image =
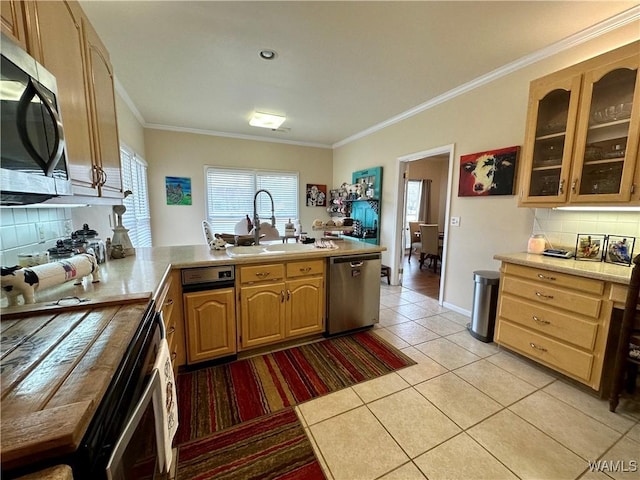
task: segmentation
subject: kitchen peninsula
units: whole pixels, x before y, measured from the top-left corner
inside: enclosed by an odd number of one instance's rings
[[[2,308],[3,366],[14,365],[2,374],[3,388],[1,436],[2,472],[31,464],[35,458],[58,458],[62,455],[72,454],[81,442],[122,355],[150,301],[165,314],[168,341],[173,349],[175,368],[186,363],[189,338],[183,315],[180,273],[183,268],[214,266],[234,266],[237,270],[261,266],[287,265],[317,262],[322,266],[322,293],[326,277],[324,265],[328,257],[381,252],[386,248],[349,240],[337,242],[338,248],[312,248],[300,250],[268,250],[264,253],[230,256],[225,250],[215,251],[204,245],[147,248],[137,249],[136,255],[100,264],[102,281],[93,284],[85,280],[79,286],[70,282],[36,293],[36,304]],[[43,374],[42,365],[59,365],[49,382],[39,382],[37,376]],[[28,388],[30,401],[26,406],[22,392]],[[310,336],[303,332],[293,337],[297,340]],[[42,348],[31,348],[30,344],[47,344]],[[238,313],[238,332],[242,330]],[[5,412],[12,412],[12,417],[5,416]],[[234,337],[233,352],[237,346]]]

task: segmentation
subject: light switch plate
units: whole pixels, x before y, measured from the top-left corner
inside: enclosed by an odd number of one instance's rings
[[[460,217],[451,217],[451,221],[450,222],[451,226],[454,226],[459,227],[460,225]]]

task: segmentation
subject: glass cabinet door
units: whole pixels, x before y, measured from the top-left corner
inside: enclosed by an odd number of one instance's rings
[[[631,197],[634,173],[638,162],[637,152],[638,148],[640,115],[638,111],[638,93],[640,82],[638,76],[639,56],[635,56],[585,74],[576,142],[575,162],[572,176],[570,198],[570,202],[609,202],[628,201]]]
[[[524,183],[520,203],[562,203],[566,198],[576,122],[581,75],[571,77],[558,79],[555,83],[544,82],[532,87],[529,103],[527,130],[522,160],[526,174],[523,179]]]

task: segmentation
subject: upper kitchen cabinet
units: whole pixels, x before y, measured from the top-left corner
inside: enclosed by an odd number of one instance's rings
[[[26,32],[26,14],[24,2],[15,0],[2,0],[0,3],[0,19],[1,31],[21,46],[23,50],[28,50]]]
[[[92,167],[100,196],[122,198],[121,164],[120,159],[115,100],[113,72],[108,53],[95,31],[83,16],[83,29],[85,36],[89,90],[91,101],[92,124],[94,124],[93,137],[95,157]]]
[[[640,137],[640,78],[638,71],[640,64],[640,41],[631,44],[535,81],[531,82],[525,141],[522,154],[521,173],[522,182],[519,205],[529,207],[549,207],[565,205],[619,205],[640,204],[638,145]]]
[[[33,31],[38,33],[32,53],[45,67],[55,75],[58,84],[60,109],[65,127],[65,136],[69,169],[75,195],[122,198],[122,190],[112,70],[108,54],[76,1],[39,1],[34,3]]]

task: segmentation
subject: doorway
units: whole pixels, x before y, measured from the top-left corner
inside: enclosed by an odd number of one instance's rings
[[[446,272],[447,246],[449,238],[449,216],[453,177],[453,165],[454,145],[448,145],[439,148],[415,153],[398,158],[398,177],[399,181],[397,203],[397,231],[401,233],[396,236],[394,271],[398,272],[398,283],[408,285],[422,285],[426,282],[430,284],[428,296],[436,297],[436,292],[433,285],[437,283],[437,297],[439,304],[443,304]],[[415,184],[410,186],[409,181],[420,180],[428,176],[432,176],[430,199],[425,204],[421,214],[424,218],[416,219],[440,225],[440,231],[444,232],[442,259],[440,274],[437,278],[426,279],[418,276],[428,276],[427,269],[419,269],[418,259],[414,257],[409,266],[406,247],[409,234],[407,218],[413,214],[407,210],[416,207],[409,205],[410,200],[416,196],[409,188],[415,188]]]

